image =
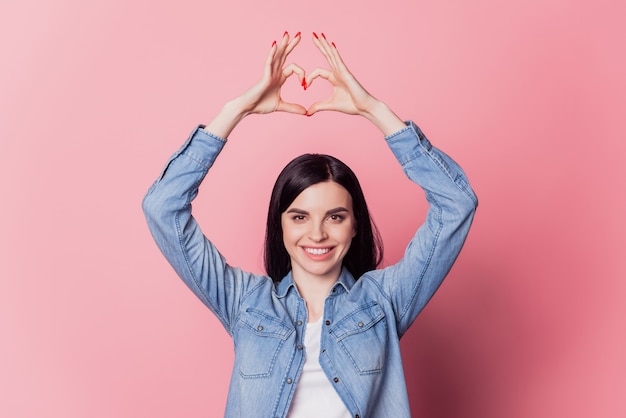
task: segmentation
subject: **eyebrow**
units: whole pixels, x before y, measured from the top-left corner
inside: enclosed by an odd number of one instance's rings
[[[336,207],[338,208],[331,209],[326,212],[326,216],[344,212],[349,212],[347,208],[341,207]],[[292,208],[288,210],[287,209],[286,213],[294,213],[304,215],[306,215],[310,212],[300,209],[296,208]]]

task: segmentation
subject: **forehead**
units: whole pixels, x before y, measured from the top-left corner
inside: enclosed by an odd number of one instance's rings
[[[309,210],[313,210],[317,209],[324,210],[337,207],[342,206],[350,210],[352,209],[352,199],[348,191],[341,185],[331,180],[323,182],[317,183],[306,188],[296,197],[289,207]]]

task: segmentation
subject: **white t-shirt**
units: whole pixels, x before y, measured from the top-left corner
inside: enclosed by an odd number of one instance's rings
[[[305,361],[301,375],[296,387],[288,415],[289,418],[351,418],[351,415],[323,371],[319,362],[322,324],[322,318],[315,322],[307,324],[304,340],[305,350]]]

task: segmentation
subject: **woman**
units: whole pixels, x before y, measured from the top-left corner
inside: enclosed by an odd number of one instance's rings
[[[272,44],[261,80],[242,95],[227,103],[207,127],[199,127],[169,162],[144,199],[144,211],[156,243],[181,278],[215,314],[235,341],[235,360],[225,417],[410,417],[408,398],[403,374],[399,341],[448,273],[466,238],[478,202],[460,167],[431,144],[413,122],[404,123],[387,106],[370,95],[347,69],[334,44],[314,34],[313,42],[326,59],[331,69],[317,69],[308,76],[295,64],[285,66],[286,57],[301,40],[300,33],[291,39],[286,32],[280,42]],[[310,116],[324,110],[364,116],[379,128],[408,177],[424,189],[430,206],[427,218],[410,243],[401,262],[376,271],[382,253],[358,182],[349,167],[332,157],[310,154],[296,158],[280,174],[272,194],[268,216],[265,252],[266,275],[254,275],[229,266],[210,241],[206,239],[191,214],[191,202],[197,194],[198,187],[225,144],[227,136],[246,115],[281,111]],[[281,85],[295,73],[305,89],[320,76],[333,85],[331,98],[307,108],[281,100]]]

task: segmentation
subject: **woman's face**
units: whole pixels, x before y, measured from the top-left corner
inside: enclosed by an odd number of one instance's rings
[[[351,195],[344,187],[333,181],[327,181],[312,185],[301,192],[281,216],[284,245],[290,257],[294,279],[318,278],[336,280],[340,273],[343,259],[349,250],[352,239],[356,234],[356,223],[353,212]]]

